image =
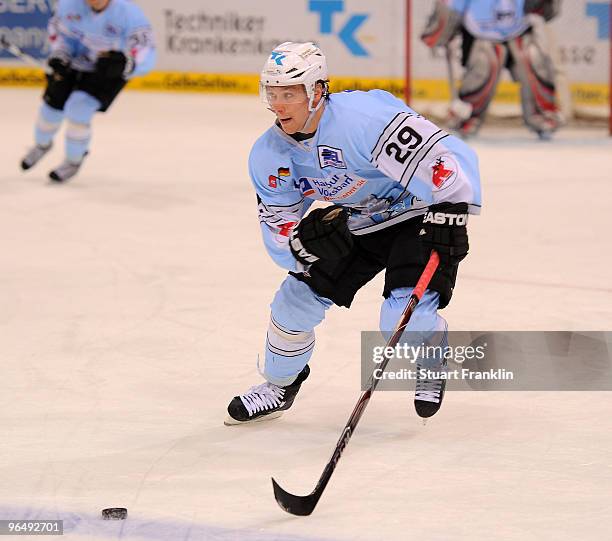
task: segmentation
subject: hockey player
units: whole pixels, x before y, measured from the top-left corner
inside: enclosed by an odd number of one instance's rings
[[[50,149],[55,135],[65,116],[67,123],[65,137],[65,161],[48,174],[57,183],[75,176],[88,152],[91,135],[91,120],[96,111],[106,111],[130,78],[145,74],[152,69],[156,58],[151,26],[139,7],[128,0],[59,0],[48,26],[50,46],[48,65],[52,71],[47,77],[47,84],[35,127],[35,146],[28,151],[21,163],[22,170],[31,169]]]
[[[407,330],[438,336],[438,345],[446,339],[446,321],[436,312],[450,301],[459,263],[468,253],[467,214],[479,213],[481,200],[477,156],[464,142],[448,134],[385,91],[329,93],[326,60],[320,49],[311,43],[284,43],[273,50],[261,73],[260,90],[264,103],[276,116],[276,123],[255,142],[249,158],[249,171],[257,196],[260,225],[265,246],[276,264],[290,271],[272,301],[265,353],[264,382],[230,401],[226,425],[275,418],[291,406],[300,387],[309,374],[309,362],[315,343],[314,329],[332,305],[350,307],[356,292],[382,270],[386,270],[380,324],[382,331],[393,330],[433,249],[440,253],[441,265],[413,315]],[[414,406],[421,417],[431,416],[439,409],[444,393],[444,378],[418,380]],[[334,204],[306,212],[315,200]]]
[[[459,100],[451,105],[451,127],[461,135],[467,137],[475,134],[481,126],[496,89],[503,68],[508,68],[514,80],[520,83],[523,120],[527,127],[544,139],[548,139],[561,123],[555,98],[554,67],[541,31],[542,24],[538,24],[542,19],[549,21],[559,13],[559,0],[437,0],[435,9],[422,36],[423,41],[430,47],[448,46],[452,38],[459,32],[462,38],[462,64],[465,69],[458,96]]]

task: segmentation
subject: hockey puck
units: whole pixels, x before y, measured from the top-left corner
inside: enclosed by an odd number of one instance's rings
[[[123,520],[127,518],[127,508],[107,508],[102,510],[102,518],[105,520]]]

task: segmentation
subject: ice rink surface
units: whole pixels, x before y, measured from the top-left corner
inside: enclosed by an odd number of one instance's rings
[[[379,278],[359,293],[352,310],[334,308],[319,329],[311,376],[291,411],[279,420],[246,427],[222,426],[228,400],[260,381],[254,363],[263,350],[270,300],[285,273],[268,258],[260,239],[255,200],[245,166],[251,144],[273,119],[256,97],[124,93],[108,114],[95,117],[92,151],[78,177],[65,185],[48,184],[46,173],[62,160],[63,139],[35,169],[23,174],[17,164],[31,141],[40,91],[0,89],[0,205],[0,328],[2,361],[0,403],[0,519],[64,518],[67,539],[234,540],[256,541],[287,540],[600,540],[610,538],[612,475],[611,393],[514,393],[449,392],[441,412],[424,427],[414,412],[411,393],[376,393],[314,514],[303,519],[283,513],[274,502],[270,480],[272,475],[289,491],[303,495],[313,488],[359,395],[360,330],[376,330],[382,283]],[[443,312],[452,330],[610,330],[612,321],[612,217],[612,141],[600,130],[563,130],[553,142],[541,143],[523,129],[485,129],[473,145],[480,156],[485,209],[470,222],[471,254],[462,265],[452,304]],[[98,519],[101,508],[113,506],[129,507],[129,520],[113,524]]]

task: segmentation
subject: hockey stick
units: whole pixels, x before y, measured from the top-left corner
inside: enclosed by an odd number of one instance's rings
[[[43,69],[47,73],[51,73],[51,71],[46,63],[39,60],[24,52],[20,48],[6,40],[5,36],[0,36],[0,47],[6,49],[9,53],[25,62],[34,66]]]
[[[305,496],[297,496],[289,493],[280,487],[273,477],[272,482],[276,501],[282,509],[289,513],[300,516],[306,516],[312,513],[331,477],[343,452],[346,448],[369,401],[380,380],[375,378],[373,373],[368,382],[366,390],[362,393],[343,431],[332,455],[325,467],[321,476],[313,492]],[[436,252],[432,251],[428,262],[400,318],[392,335],[387,342],[386,347],[395,347],[404,331],[417,305],[428,286],[439,264],[439,257]],[[384,371],[391,357],[385,355],[378,367],[380,374]]]

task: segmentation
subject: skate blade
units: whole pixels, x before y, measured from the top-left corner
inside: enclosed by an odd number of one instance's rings
[[[252,420],[246,421],[238,421],[234,419],[228,415],[224,421],[224,425],[227,426],[244,425],[257,423],[274,419],[281,417],[285,411],[279,411],[274,413],[256,418]]]

